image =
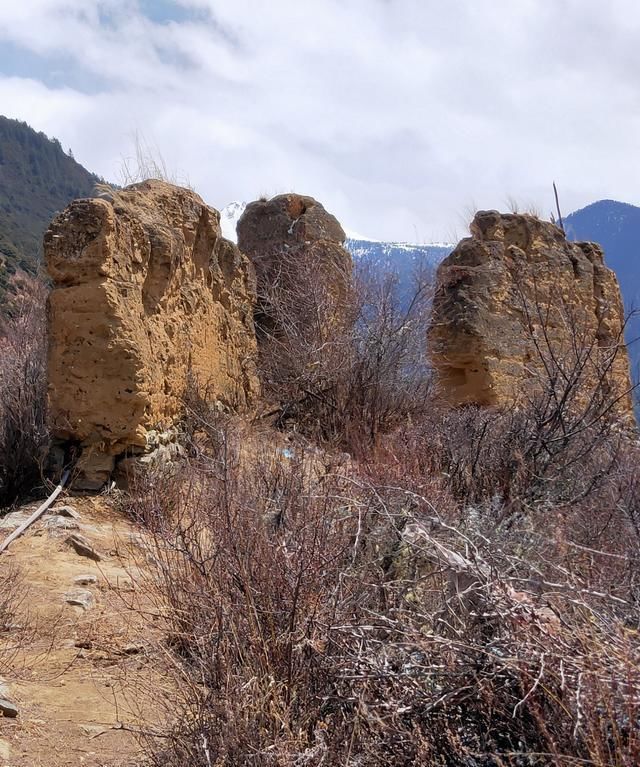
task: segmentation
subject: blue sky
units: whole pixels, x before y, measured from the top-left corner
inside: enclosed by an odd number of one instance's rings
[[[511,200],[548,216],[553,204],[551,181],[557,180],[565,212],[605,196],[639,204],[640,66],[640,6],[633,0],[492,0],[491,4],[468,0],[178,0],[23,0],[0,4],[0,113],[22,119],[63,142],[85,166],[110,180],[121,181],[123,166],[134,152],[136,134],[159,155],[176,179],[187,181],[213,206],[294,190],[317,197],[349,228],[372,237],[421,241],[457,239],[475,207],[507,209]]]

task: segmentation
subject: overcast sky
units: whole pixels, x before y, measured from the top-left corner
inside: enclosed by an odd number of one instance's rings
[[[463,234],[471,211],[476,208],[508,208],[510,198],[547,216],[552,208],[552,180],[558,183],[565,213],[605,196],[640,205],[640,1],[631,0],[0,0],[0,113],[25,120],[72,149],[81,164],[110,180],[119,181],[123,157],[131,156],[136,132],[164,158],[167,168],[216,206],[292,190],[315,196],[349,228],[373,238],[415,241],[452,240]]]

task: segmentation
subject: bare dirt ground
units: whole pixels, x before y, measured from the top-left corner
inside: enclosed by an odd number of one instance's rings
[[[18,706],[17,718],[0,717],[0,767],[130,767],[143,763],[135,731],[156,725],[163,713],[166,692],[157,640],[149,626],[132,607],[145,607],[144,578],[144,553],[139,544],[141,531],[114,510],[108,501],[101,497],[60,500],[0,557],[0,574],[16,571],[22,599],[12,628],[0,635],[0,695]],[[72,534],[81,534],[102,555],[99,562],[80,555],[66,540]],[[77,520],[57,516],[54,510],[67,503],[80,514]],[[5,519],[0,522],[0,541],[12,531]],[[69,604],[69,600],[84,601],[86,606]],[[25,510],[31,513],[37,503]]]

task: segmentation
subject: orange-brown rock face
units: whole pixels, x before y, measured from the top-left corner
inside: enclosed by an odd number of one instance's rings
[[[429,338],[430,351],[442,395],[452,404],[507,405],[545,388],[554,359],[565,369],[572,369],[580,356],[596,377],[601,370],[612,395],[621,397],[617,411],[631,412],[629,364],[622,338],[624,318],[619,287],[614,273],[604,265],[602,250],[596,244],[568,242],[560,229],[533,216],[480,211],[471,225],[471,237],[463,239],[439,268]]]
[[[219,214],[192,192],[160,181],[148,181],[113,193],[110,199],[77,200],[55,218],[45,236],[45,260],[53,283],[48,310],[50,342],[48,366],[50,410],[53,433],[57,439],[81,444],[80,469],[86,468],[88,486],[107,477],[117,456],[133,446],[145,448],[148,430],[166,430],[179,418],[184,393],[191,376],[205,396],[240,411],[251,406],[259,391],[255,367],[256,344],[253,323],[255,279],[251,265],[234,245],[220,236]]]
[[[261,329],[270,332],[284,332],[281,314],[287,314],[287,319],[312,332],[313,318],[307,316],[320,306],[321,324],[327,333],[336,322],[341,322],[351,287],[353,265],[351,257],[344,247],[345,233],[335,217],[313,198],[294,194],[287,194],[250,203],[237,224],[238,246],[252,261],[256,269],[258,292],[258,306],[257,319]]]

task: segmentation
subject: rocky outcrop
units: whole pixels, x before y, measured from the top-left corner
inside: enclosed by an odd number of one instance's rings
[[[288,333],[284,323],[313,332],[313,325],[308,314],[320,306],[321,325],[325,332],[344,320],[351,284],[353,265],[351,257],[343,246],[345,234],[337,219],[312,197],[295,194],[283,194],[270,199],[251,202],[246,208],[237,224],[238,246],[253,262],[257,277],[258,303],[256,315],[259,330],[271,334]]]
[[[574,369],[579,354],[591,376],[603,375],[603,383],[619,401],[617,410],[631,413],[629,363],[622,336],[624,317],[619,287],[614,273],[604,265],[602,250],[596,244],[568,242],[560,228],[531,216],[483,211],[477,213],[470,228],[471,232],[439,266],[429,337],[430,352],[442,395],[452,404],[506,405],[535,393],[548,384],[550,369]]]
[[[255,368],[256,343],[253,322],[255,279],[250,263],[234,245],[221,237],[218,212],[206,205],[196,193],[159,181],[149,181],[109,193],[105,198],[77,200],[55,218],[45,236],[45,259],[53,284],[48,306],[49,340],[48,374],[51,424],[55,439],[80,446],[78,485],[91,488],[104,482],[114,467],[116,457],[133,450],[144,451],[149,430],[166,431],[181,417],[184,393],[192,380],[202,395],[239,411],[251,407],[259,391]]]

